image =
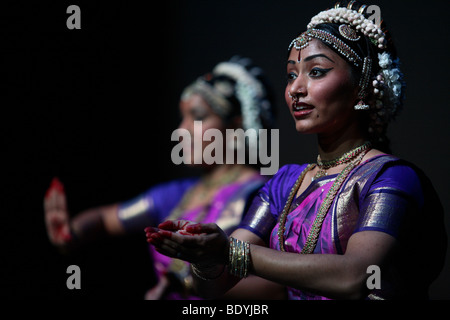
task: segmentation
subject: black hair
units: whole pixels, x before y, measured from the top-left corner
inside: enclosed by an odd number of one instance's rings
[[[397,51],[393,43],[391,35],[386,26],[386,24],[383,19],[380,24],[381,29],[385,35],[386,45],[386,49],[381,49],[360,31],[356,31],[360,38],[358,41],[351,41],[343,37],[339,30],[340,23],[323,23],[315,25],[314,29],[322,30],[336,37],[345,43],[363,59],[366,57],[370,57],[372,61],[371,75],[369,81],[369,90],[367,90],[367,95],[363,101],[374,106],[376,97],[373,92],[372,82],[380,71],[378,54],[384,52],[388,52],[393,60],[397,60]],[[393,113],[390,117],[380,118],[377,114],[378,110],[371,108],[371,110],[360,113],[360,120],[361,126],[374,147],[387,153],[391,153],[389,140],[386,133],[388,122],[396,116]],[[347,7],[352,4],[351,9],[363,14],[366,19],[370,18],[370,15],[367,11],[368,6],[356,1],[352,1],[344,0],[336,3],[334,7]],[[362,74],[362,63],[357,66],[350,62],[346,57],[330,44],[325,41],[320,41],[342,57],[350,65],[354,79],[358,84]],[[371,127],[371,132],[367,129]]]
[[[263,87],[263,95],[260,99],[260,119],[263,128],[274,128],[277,112],[275,105],[274,93],[272,87],[261,68],[255,65],[251,59],[235,55],[228,62],[236,63],[245,68],[247,72],[251,74]],[[229,121],[233,119],[234,117],[242,115],[242,106],[236,92],[236,81],[233,77],[228,75],[225,73],[213,74],[215,73],[209,73],[203,77],[203,80],[213,87],[219,83],[227,83],[231,89],[229,93],[223,95],[231,105],[232,109],[224,120]]]

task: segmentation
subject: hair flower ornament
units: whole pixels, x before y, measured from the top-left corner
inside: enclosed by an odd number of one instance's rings
[[[405,85],[403,79],[404,77],[402,73],[399,68],[399,58],[393,60],[391,56],[388,52],[378,53],[379,65],[381,70],[377,78],[374,82],[374,87],[377,88],[382,87],[384,92],[383,96],[389,100],[384,104],[389,107],[388,109],[390,116],[393,118],[402,104],[404,96],[404,89]]]

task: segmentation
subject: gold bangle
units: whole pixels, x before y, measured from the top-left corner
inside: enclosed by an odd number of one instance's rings
[[[212,278],[207,278],[202,275],[202,271],[198,269],[196,265],[195,264],[191,264],[191,268],[192,272],[194,275],[202,280],[207,281],[211,281],[216,279],[220,277],[223,273],[225,269],[225,264],[223,267],[222,271],[216,276]]]
[[[250,265],[250,246],[249,242],[246,242],[230,237],[229,254],[229,273],[240,278],[245,278],[248,276],[248,272]]]

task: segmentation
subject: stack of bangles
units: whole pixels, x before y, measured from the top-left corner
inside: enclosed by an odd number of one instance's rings
[[[229,255],[228,268],[230,274],[240,278],[245,278],[249,275],[250,259],[250,243],[243,241],[230,237],[229,240]],[[191,264],[191,268],[194,275],[201,279],[206,281],[213,280],[218,278],[222,275],[223,271],[218,275],[212,278],[205,276],[204,272],[198,268],[195,264]]]
[[[250,243],[246,242],[230,237],[229,252],[229,273],[240,278],[245,278],[248,276],[248,272],[250,264]]]

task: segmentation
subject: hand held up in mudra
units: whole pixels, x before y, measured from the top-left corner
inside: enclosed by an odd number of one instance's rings
[[[228,238],[224,231],[215,224],[202,224],[184,220],[169,221],[158,224],[158,228],[150,227],[145,228],[147,242],[153,245],[158,252],[167,256],[180,259],[200,265],[208,266],[227,263],[228,247]]]
[[[49,239],[52,244],[58,247],[62,248],[68,245],[73,240],[69,224],[70,218],[68,211],[65,191],[64,186],[56,176],[52,181],[50,186],[46,193],[44,200],[44,205],[45,223]]]

